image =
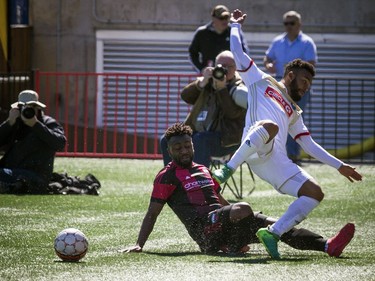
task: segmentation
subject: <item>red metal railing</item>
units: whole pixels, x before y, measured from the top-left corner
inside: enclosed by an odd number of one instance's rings
[[[161,158],[159,147],[159,141],[165,129],[174,122],[183,121],[189,111],[189,106],[182,101],[179,94],[181,89],[197,77],[193,75],[110,73],[63,73],[35,72],[35,89],[40,95],[40,99],[47,105],[46,114],[56,118],[63,126],[69,143],[59,155],[63,156],[145,158],[154,159]]]
[[[46,114],[53,116],[63,125],[68,139],[68,145],[59,155],[64,156],[141,158],[156,159],[160,158],[159,141],[165,129],[173,123],[184,120],[191,108],[180,99],[180,90],[197,76],[192,74],[147,74],[125,73],[61,73],[35,72],[35,89],[39,92],[41,100],[47,104]],[[375,163],[375,79],[314,79],[314,81],[314,92],[304,114],[305,121],[317,142],[340,158],[355,161]]]

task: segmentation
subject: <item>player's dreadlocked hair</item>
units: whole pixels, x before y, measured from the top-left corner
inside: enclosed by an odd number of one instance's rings
[[[192,128],[191,130],[190,126],[186,125],[183,123],[175,123],[166,130],[165,134],[165,138],[166,138],[168,142],[172,137],[177,136],[187,135],[192,136]]]
[[[284,78],[290,71],[304,69],[309,72],[312,76],[313,78],[315,75],[315,70],[314,66],[310,63],[302,60],[300,59],[295,59],[287,64],[285,68],[284,74]]]

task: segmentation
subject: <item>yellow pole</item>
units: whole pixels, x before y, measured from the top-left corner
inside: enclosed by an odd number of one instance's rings
[[[0,0],[0,38],[1,48],[3,52],[3,54],[2,54],[5,59],[6,62],[8,58],[7,42],[8,38],[7,33],[8,24],[7,23],[7,0]]]
[[[353,157],[358,156],[364,153],[375,149],[375,137],[370,137],[366,139],[363,142],[351,145],[350,146],[334,150],[328,150],[329,153],[340,159],[349,159]],[[308,156],[304,151],[301,151],[301,158],[310,158],[309,154]]]

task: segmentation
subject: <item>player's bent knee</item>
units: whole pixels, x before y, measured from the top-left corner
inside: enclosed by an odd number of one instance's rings
[[[312,195],[311,197],[319,201],[320,203],[323,200],[324,196],[324,194],[320,187],[318,185],[318,187],[313,189],[312,191]]]
[[[274,122],[270,120],[264,120],[259,123],[259,124],[263,126],[267,131],[269,135],[269,140],[268,142],[274,138],[277,134],[279,130],[279,129],[278,125]]]
[[[324,199],[324,194],[320,187],[318,185],[314,185],[312,186],[302,186],[298,193],[298,197],[305,196],[310,197],[320,202]]]

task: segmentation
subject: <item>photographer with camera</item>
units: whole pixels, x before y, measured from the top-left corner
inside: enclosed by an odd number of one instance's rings
[[[215,59],[216,63],[216,67],[206,67],[203,71],[201,77],[184,87],[181,93],[181,98],[187,103],[193,106],[184,123],[193,129],[193,142],[195,150],[194,158],[194,162],[204,165],[209,168],[212,156],[221,157],[233,153],[239,146],[244,125],[247,105],[247,89],[236,71],[233,55],[230,51],[223,51]],[[164,165],[168,164],[170,157],[167,150],[167,144],[164,136],[161,141],[161,147],[163,155]]]
[[[66,139],[63,128],[56,120],[44,114],[43,109],[47,106],[39,101],[39,96],[35,91],[29,90],[24,90],[19,94],[18,101],[12,104],[9,113],[9,118],[0,125],[0,147],[4,154],[0,161],[0,193],[35,194],[43,194],[47,192],[48,184],[52,174],[53,170],[54,159],[56,151],[63,149],[66,143]]]

